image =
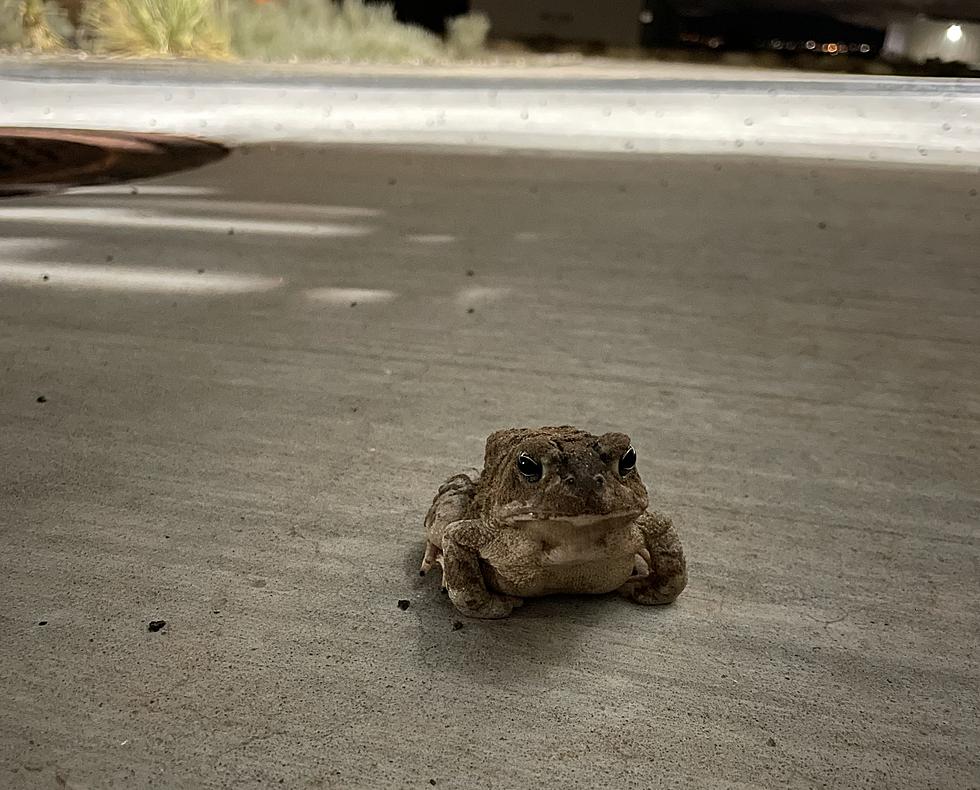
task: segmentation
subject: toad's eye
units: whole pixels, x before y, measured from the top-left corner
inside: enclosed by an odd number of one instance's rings
[[[635,469],[636,461],[636,453],[633,447],[631,445],[619,460],[619,472],[621,476],[624,476]]]
[[[535,482],[541,479],[543,471],[542,465],[526,453],[521,453],[517,460],[517,467],[520,474],[530,482]]]

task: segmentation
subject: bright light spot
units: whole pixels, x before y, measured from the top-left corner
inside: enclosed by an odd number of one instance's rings
[[[961,40],[963,34],[961,26],[958,24],[951,24],[946,31],[946,37],[950,42],[955,43]]]
[[[135,184],[131,185],[121,184],[117,185],[87,186],[70,188],[64,191],[71,194],[114,195],[180,196],[218,194],[220,190],[208,187],[151,185]]]
[[[0,263],[0,281],[6,284],[36,286],[48,288],[65,287],[74,289],[83,288],[160,293],[214,294],[219,293],[240,293],[269,290],[279,287],[283,279],[240,274],[231,274],[130,267],[102,266],[36,262],[32,263]]]
[[[417,234],[408,236],[408,239],[413,242],[429,244],[440,244],[449,243],[455,241],[455,236],[447,234]]]
[[[313,289],[306,292],[307,297],[313,300],[331,304],[348,306],[354,303],[360,304],[389,302],[396,298],[397,294],[391,290],[326,287],[325,288]]]
[[[826,45],[826,51],[831,54],[837,54],[839,48],[836,43],[831,43]]]
[[[274,217],[307,218],[314,220],[350,217],[377,217],[384,213],[380,210],[360,207],[324,205],[295,203],[232,201],[203,199],[172,201],[152,200],[139,202],[140,207],[150,204],[160,207],[163,212],[193,213],[222,212],[240,214],[254,214]]]
[[[812,40],[808,40],[805,44],[806,49],[809,50],[814,50],[816,47],[816,42]]]
[[[482,303],[484,304],[500,300],[510,294],[511,289],[503,287],[471,287],[459,291],[456,297],[456,301],[463,305],[471,305],[475,303]]]
[[[231,228],[236,233],[269,235],[322,236],[362,236],[370,233],[370,229],[362,226],[322,223],[310,223],[252,220],[239,217],[183,217],[162,215],[128,209],[72,207],[17,207],[0,207],[0,221],[31,222],[97,226],[101,228],[131,228],[214,232],[227,234]]]
[[[62,246],[64,242],[52,239],[45,239],[25,237],[0,239],[0,256],[6,257],[12,254],[24,255],[26,253],[32,253],[57,247]]]
[[[861,44],[860,47],[860,52],[862,53],[866,53],[870,52],[870,46],[867,44]]]

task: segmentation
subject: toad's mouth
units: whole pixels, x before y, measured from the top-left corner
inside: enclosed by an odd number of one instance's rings
[[[601,514],[565,514],[540,511],[527,511],[503,515],[501,521],[506,524],[516,526],[543,523],[555,524],[562,523],[572,527],[587,527],[627,521],[635,519],[642,514],[642,510],[636,509],[634,510],[624,510]]]

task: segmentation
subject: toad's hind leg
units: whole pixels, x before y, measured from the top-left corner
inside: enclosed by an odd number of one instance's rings
[[[420,568],[420,575],[426,575],[436,563],[443,567],[443,537],[449,525],[468,517],[470,507],[476,492],[476,485],[479,479],[478,475],[457,474],[447,480],[439,489],[424,520],[427,541],[424,555]]]

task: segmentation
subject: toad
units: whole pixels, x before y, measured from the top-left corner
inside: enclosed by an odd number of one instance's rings
[[[456,608],[465,615],[478,618],[503,618],[526,598],[559,593],[600,594],[616,591],[640,605],[671,604],[687,584],[686,564],[681,544],[669,517],[648,511],[648,494],[637,470],[637,455],[628,436],[619,432],[596,436],[569,426],[534,429],[521,428],[496,431],[487,439],[483,471],[477,475],[456,474],[441,485],[425,518],[427,542],[420,573],[424,575],[437,564],[442,567],[443,584]]]

